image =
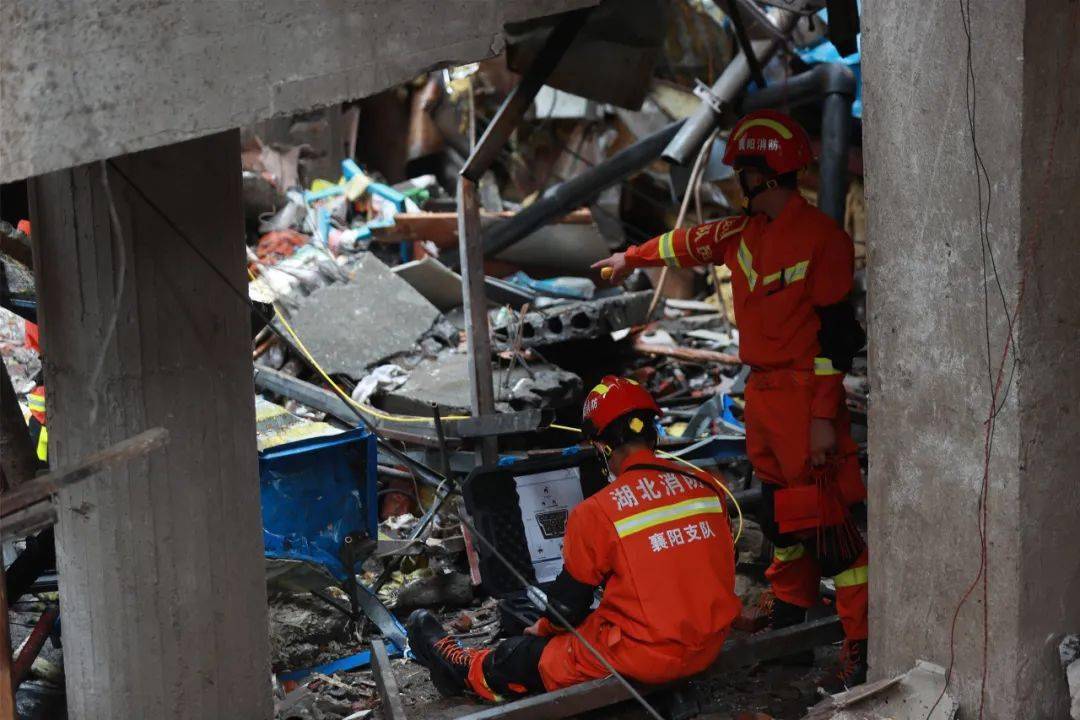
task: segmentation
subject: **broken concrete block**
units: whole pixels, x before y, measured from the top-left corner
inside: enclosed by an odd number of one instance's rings
[[[383,396],[381,404],[385,409],[397,412],[430,415],[432,402],[437,403],[444,415],[468,414],[470,405],[470,392],[467,355],[463,353],[447,353],[436,358],[427,358],[412,369],[407,382]],[[582,381],[578,376],[548,364],[531,362],[528,371],[518,364],[507,374],[505,361],[494,368],[494,388],[497,409],[502,412],[535,408],[547,408],[556,409],[580,402],[582,391]]]
[[[371,253],[361,256],[349,283],[332,285],[315,291],[302,302],[291,322],[296,331],[312,354],[329,374],[339,373],[359,378],[367,374],[367,368],[397,354],[414,350],[420,337],[431,328],[439,316],[439,311],[408,283],[391,272],[388,267]]]
[[[517,344],[519,327],[521,333],[520,346],[526,348],[544,346],[571,340],[595,338],[645,322],[653,291],[641,291],[597,300],[569,303],[526,314],[523,321],[518,314],[495,311],[491,320],[493,344],[498,351],[509,349]]]
[[[461,277],[430,255],[422,259],[402,264],[393,268],[392,272],[405,280],[434,305],[445,312],[463,304]]]

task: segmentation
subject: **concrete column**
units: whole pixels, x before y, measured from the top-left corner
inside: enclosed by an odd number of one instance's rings
[[[964,590],[975,580],[980,567],[979,504],[991,388],[1008,330],[1006,317],[1024,296],[1014,329],[1015,346],[1004,373],[1008,391],[994,426],[988,497],[988,591],[985,606],[980,585],[958,616],[955,638],[955,672],[950,692],[961,700],[963,716],[976,718],[983,675],[983,617],[988,617],[985,719],[1067,718],[1067,694],[1055,651],[1060,634],[1080,630],[1080,562],[1075,529],[1080,509],[1080,446],[1076,432],[1080,398],[1080,290],[1080,248],[1077,244],[1080,137],[1074,126],[1080,107],[1080,56],[1070,60],[1070,47],[1078,43],[1077,3],[1067,0],[971,1],[973,67],[977,83],[976,135],[992,191],[988,228],[997,277],[980,242],[977,184],[965,96],[967,46],[958,4],[881,1],[863,5],[864,154],[869,215],[869,311],[872,393],[870,419],[871,673],[879,678],[908,669],[918,657],[948,665],[950,625]],[[1054,152],[1050,149],[1060,100],[1062,109]]]
[[[150,427],[163,426],[171,432],[170,445],[150,457],[61,493],[57,544],[69,714],[75,720],[106,718],[270,718],[269,655],[254,420],[249,311],[120,173],[131,179],[241,292],[245,292],[238,133],[234,131],[113,159],[106,180],[101,162],[34,178],[30,188],[45,361],[51,462],[61,465]]]

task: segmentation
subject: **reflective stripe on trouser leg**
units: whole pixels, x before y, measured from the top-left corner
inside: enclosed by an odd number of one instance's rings
[[[38,438],[36,450],[36,455],[41,462],[48,462],[48,435],[47,426],[41,425],[40,432]]]
[[[848,569],[834,576],[836,591],[836,608],[844,629],[845,637],[850,640],[865,640],[868,636],[868,554],[865,548],[858,558]]]
[[[775,597],[796,606],[808,608],[815,604],[819,599],[820,568],[812,554],[807,552],[802,543],[791,546],[775,548],[773,562],[764,575],[770,583]]]

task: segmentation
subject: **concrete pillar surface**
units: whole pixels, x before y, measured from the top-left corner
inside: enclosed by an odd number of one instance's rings
[[[37,280],[40,294],[50,439],[50,461],[59,465],[158,425],[170,430],[169,446],[147,458],[89,480],[60,494],[57,543],[69,715],[75,720],[106,718],[270,718],[272,711],[250,349],[250,319],[243,304],[116,170],[95,163],[34,178],[31,187]],[[240,198],[239,135],[234,131],[111,160],[181,229],[238,290],[246,291]]]
[[[982,188],[992,260],[980,239],[978,190],[966,96],[966,41],[959,4],[881,0],[863,5],[864,136],[869,242],[869,312],[872,392],[870,417],[871,673],[879,678],[908,670],[919,657],[945,666],[956,657],[951,693],[961,701],[963,717],[976,717],[983,678],[984,609],[987,620],[985,719],[1067,718],[1067,694],[1056,656],[1056,639],[1080,628],[1080,559],[1074,531],[1080,508],[1080,452],[1076,419],[1080,406],[1080,291],[1080,248],[1077,243],[1080,138],[1074,123],[1080,109],[1079,59],[1069,49],[1079,43],[1076,2],[1068,0],[971,1],[972,58],[976,81],[975,134],[990,183]],[[1014,326],[1015,351],[1005,368],[1008,391],[996,418],[989,464],[987,603],[980,585],[958,616],[952,653],[949,640],[954,611],[980,568],[979,505],[991,389],[1012,313],[1023,288],[1024,300]],[[1055,149],[1049,148],[1059,100],[1062,108]]]

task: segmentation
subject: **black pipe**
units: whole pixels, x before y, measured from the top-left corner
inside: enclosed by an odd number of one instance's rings
[[[830,94],[838,94],[848,96],[853,100],[856,93],[857,81],[851,69],[842,63],[822,63],[806,72],[790,77],[784,83],[775,83],[768,87],[746,95],[740,105],[740,111],[744,113],[767,108],[799,106],[815,102]]]
[[[744,24],[741,13],[735,0],[727,0],[728,14],[735,28],[738,44],[749,65],[750,77],[759,88],[764,88],[767,84],[764,78],[761,65],[753,48]]]
[[[672,164],[686,166],[691,164],[708,138],[720,125],[728,110],[743,91],[750,76],[749,54],[740,52],[725,68],[711,88],[712,101],[703,100],[696,111],[689,117],[680,132],[664,150],[662,157]],[[774,36],[769,38],[750,41],[754,56],[761,65],[767,65],[781,47],[781,40]],[[800,16],[796,13],[781,10],[776,27],[779,35],[785,36],[793,29]]]
[[[852,97],[838,93],[827,94],[823,103],[819,168],[820,185],[819,190],[818,207],[832,218],[843,228],[845,219],[848,182],[848,156],[849,152]]]
[[[572,178],[548,188],[539,199],[510,218],[492,225],[482,234],[484,255],[490,257],[510,247],[553,220],[564,216],[585,204],[605,189],[620,182],[646,167],[656,159],[682,126],[683,121],[678,121],[641,140]]]
[[[850,68],[841,63],[826,63],[791,78],[787,81],[748,95],[742,103],[742,112],[779,106],[796,106],[823,100],[820,156],[819,165],[820,184],[818,207],[842,226],[844,221],[848,180],[847,173],[851,123],[851,108],[856,92],[856,78]]]

